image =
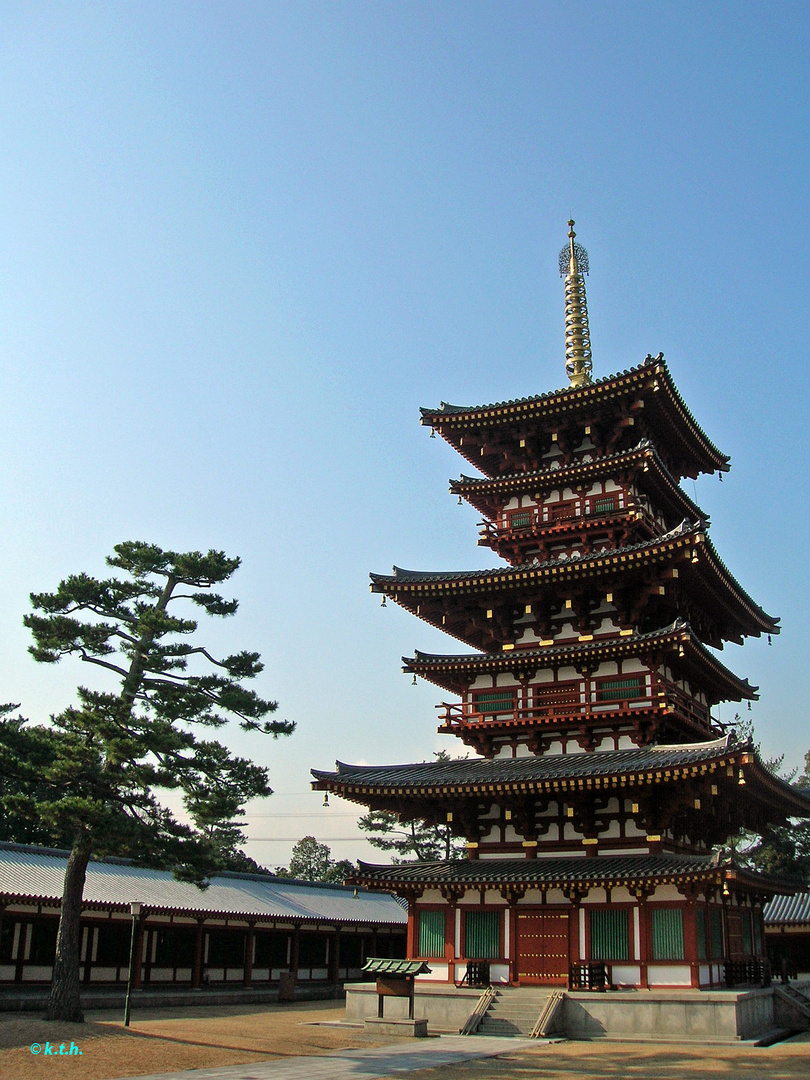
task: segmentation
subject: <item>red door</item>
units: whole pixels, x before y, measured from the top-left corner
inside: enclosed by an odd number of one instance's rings
[[[518,982],[524,984],[563,986],[567,985],[569,965],[569,917],[567,912],[536,910],[517,913],[517,939],[516,950]]]

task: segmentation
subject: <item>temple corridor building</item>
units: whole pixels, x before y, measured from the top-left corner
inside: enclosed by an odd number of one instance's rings
[[[439,731],[459,737],[467,755],[454,760],[371,766],[338,763],[334,771],[313,770],[313,787],[365,806],[444,826],[466,841],[467,859],[360,866],[355,883],[408,898],[408,957],[428,961],[432,980],[459,983],[472,965],[486,964],[490,981],[510,984],[706,988],[760,977],[764,954],[763,905],[790,887],[736,864],[723,845],[742,829],[756,832],[810,814],[810,797],[771,774],[751,746],[718,723],[711,711],[719,702],[755,700],[758,690],[717,658],[725,643],[779,633],[778,620],[761,609],[728,571],[708,536],[709,517],[681,489],[681,480],[728,470],[730,460],[712,444],[681,398],[661,354],[614,376],[593,381],[584,281],[588,258],[570,224],[559,267],[565,279],[566,389],[475,408],[448,405],[422,410],[422,423],[448,442],[476,471],[451,483],[451,492],[483,515],[479,543],[504,562],[498,568],[465,572],[403,571],[371,575],[371,588],[462,644],[466,651],[405,657],[405,670],[445,692]]]

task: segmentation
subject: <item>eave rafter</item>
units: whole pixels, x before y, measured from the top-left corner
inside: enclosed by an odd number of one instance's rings
[[[312,787],[374,809],[394,811],[406,818],[434,819],[436,800],[509,805],[511,800],[596,798],[610,794],[650,799],[649,792],[673,791],[677,797],[663,796],[668,806],[677,806],[679,800],[699,798],[708,791],[707,803],[720,793],[716,807],[737,806],[741,821],[786,820],[790,817],[810,817],[810,797],[781,780],[764,767],[750,745],[719,742],[685,748],[695,752],[679,763],[670,756],[671,747],[613,755],[616,769],[600,771],[597,767],[605,753],[575,755],[578,773],[572,775],[572,763],[537,757],[528,765],[519,765],[522,775],[509,778],[508,769],[497,761],[485,764],[461,761],[420,765],[373,767],[339,765],[335,773],[313,770]],[[635,752],[642,767],[632,764]]]
[[[685,678],[705,693],[709,704],[727,700],[758,700],[758,688],[729,670],[703,645],[685,622],[677,622],[671,626],[650,633],[616,637],[579,644],[466,655],[438,655],[416,652],[414,657],[403,657],[403,671],[420,677],[453,693],[462,693],[477,675],[511,673],[516,681],[534,676],[538,671],[566,667],[596,669],[602,662],[638,659],[652,667],[665,662],[672,668],[676,678]]]
[[[673,383],[662,357],[648,357],[642,365],[591,384],[528,398],[469,408],[444,404],[438,409],[422,409],[421,423],[436,431],[483,474],[490,476],[540,466],[539,447],[548,447],[554,435],[559,446],[566,442],[570,454],[588,425],[598,441],[602,432],[611,431],[615,437],[598,447],[603,454],[612,452],[621,433],[628,428],[655,431],[657,444],[672,473],[679,477],[728,470],[728,458],[711,443],[684,404]]]
[[[654,887],[670,884],[694,894],[716,895],[727,890],[744,891],[762,898],[792,890],[784,880],[767,877],[729,862],[720,862],[712,856],[682,856],[663,854],[656,856],[612,856],[595,859],[578,858],[465,860],[446,863],[417,863],[389,866],[360,863],[351,883],[402,894],[411,889],[441,888],[451,886],[468,889],[487,887],[506,889],[513,887],[541,889],[560,888],[572,903],[578,903],[587,896],[590,889],[625,887],[633,894],[648,895]]]
[[[633,484],[644,494],[650,496],[667,512],[674,523],[683,519],[700,520],[708,525],[709,517],[681,489],[650,442],[645,439],[632,449],[587,461],[580,458],[563,467],[551,468],[547,466],[533,471],[492,478],[461,477],[450,482],[450,493],[464,499],[487,518],[492,521],[510,498],[529,496],[538,504],[553,491],[565,487],[586,489],[596,481],[609,478],[626,485]]]
[[[582,618],[597,607],[604,592],[611,590],[620,613],[630,626],[638,626],[651,605],[666,617],[687,619],[703,641],[720,648],[724,640],[741,641],[744,636],[779,633],[778,621],[759,608],[727,570],[699,525],[685,526],[666,536],[631,547],[566,560],[558,559],[503,569],[457,573],[429,573],[394,569],[394,575],[371,575],[371,590],[386,596],[426,621],[474,648],[485,650],[513,645],[518,632],[513,627],[529,605],[537,602],[548,618],[551,599],[578,597],[577,615]]]

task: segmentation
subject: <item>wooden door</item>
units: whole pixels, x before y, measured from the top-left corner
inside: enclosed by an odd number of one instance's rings
[[[567,912],[535,909],[528,911],[518,911],[516,952],[518,983],[525,984],[563,986],[567,985],[569,965],[569,916]]]

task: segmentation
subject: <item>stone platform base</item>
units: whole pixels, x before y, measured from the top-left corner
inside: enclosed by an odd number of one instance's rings
[[[597,992],[566,992],[552,1032],[571,1039],[633,1039],[693,1042],[730,1042],[755,1039],[785,1025],[779,1016],[773,988],[746,990],[636,990]],[[415,1014],[426,1019],[432,1032],[458,1033],[467,1021],[480,996],[480,991],[456,988],[446,983],[427,985],[416,982]],[[377,997],[374,984],[347,984],[346,1020],[350,1022],[360,1022],[377,1014]],[[408,1000],[386,999],[386,1008],[395,1020],[407,1017]],[[537,986],[538,1017],[549,990]],[[500,1000],[507,999],[511,989],[503,986],[499,990]]]
[[[371,1017],[366,1017],[364,1021],[364,1029],[373,1033],[398,1037],[413,1037],[422,1038],[427,1037],[428,1032],[427,1027],[428,1023],[427,1019],[398,1019]]]

